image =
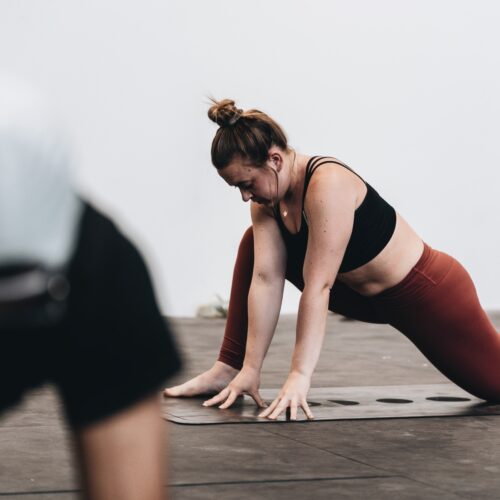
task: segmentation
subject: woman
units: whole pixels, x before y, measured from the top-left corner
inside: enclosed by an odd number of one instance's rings
[[[212,161],[220,176],[230,185],[239,188],[244,201],[251,201],[252,228],[246,232],[240,245],[234,273],[225,335],[219,358],[211,369],[183,384],[165,390],[165,395],[173,397],[218,392],[203,405],[228,408],[242,392],[251,395],[259,406],[266,407],[258,391],[260,370],[278,319],[285,277],[302,291],[297,320],[296,340],[289,374],[278,396],[259,416],[275,419],[286,409],[295,420],[300,406],[308,418],[313,418],[306,400],[312,374],[320,353],[328,310],[365,322],[390,324],[406,335],[443,374],[467,391],[485,400],[500,400],[500,336],[479,303],[473,282],[465,269],[453,257],[429,247],[402,217],[368,183],[336,158],[299,155],[289,146],[280,126],[264,113],[254,110],[243,112],[230,100],[223,100],[210,107],[209,117],[220,126],[212,143]]]

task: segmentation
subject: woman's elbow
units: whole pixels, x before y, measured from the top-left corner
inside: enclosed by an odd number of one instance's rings
[[[334,283],[334,280],[325,279],[318,281],[305,282],[304,286],[303,293],[310,293],[316,295],[329,295]]]

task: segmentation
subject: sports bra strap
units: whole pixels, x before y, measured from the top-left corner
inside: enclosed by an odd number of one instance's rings
[[[313,174],[317,168],[325,164],[331,163],[340,165],[349,170],[362,180],[366,184],[367,184],[365,180],[351,168],[342,162],[331,158],[332,157],[325,157],[315,156],[310,159],[306,167],[305,179],[302,200],[302,207],[304,207],[305,198],[310,180]]]
[[[342,162],[325,156],[314,156],[309,159],[306,168],[303,191],[301,212],[308,226],[307,217],[305,213],[304,206],[305,199],[310,179],[317,168],[325,164],[331,163],[340,165],[349,170],[357,176],[368,186],[368,185],[364,179],[348,166]],[[279,202],[273,205],[273,210],[279,226],[287,232],[286,227],[283,222],[279,210]]]

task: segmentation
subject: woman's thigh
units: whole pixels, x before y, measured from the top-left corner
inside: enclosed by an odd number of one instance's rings
[[[389,319],[389,323],[406,335],[439,370],[455,383],[478,397],[489,400],[500,400],[500,335],[480,304],[474,284],[468,272],[456,259],[442,252],[428,248],[423,257],[408,276],[398,285],[374,298],[375,306]]]

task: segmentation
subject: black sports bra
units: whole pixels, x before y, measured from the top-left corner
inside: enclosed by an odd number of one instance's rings
[[[298,259],[303,262],[307,248],[308,232],[307,220],[304,211],[304,202],[308,186],[313,173],[319,166],[329,163],[340,165],[350,170],[362,180],[367,187],[367,192],[363,201],[355,211],[353,229],[338,273],[344,273],[355,269],[367,263],[380,253],[393,235],[396,224],[396,213],[393,207],[386,202],[378,193],[355,172],[351,168],[339,161],[326,157],[314,156],[307,162],[302,201],[302,218],[299,233],[289,233],[282,220],[278,204],[274,208],[276,218],[287,248],[289,258]]]

